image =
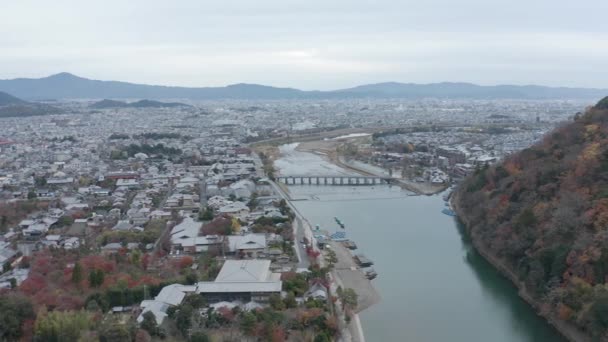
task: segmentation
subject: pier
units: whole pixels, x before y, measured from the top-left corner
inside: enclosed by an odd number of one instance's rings
[[[342,243],[334,241],[329,241],[331,248],[336,254],[338,261],[334,266],[332,273],[336,280],[337,284],[345,288],[351,288],[358,294],[358,305],[355,311],[360,312],[372,306],[380,301],[380,295],[371,283],[370,278],[374,278],[373,273],[369,273],[361,268],[356,261],[350,250],[345,247]]]
[[[391,177],[369,176],[354,176],[338,175],[334,176],[320,175],[293,175],[291,176],[279,176],[275,177],[276,181],[288,185],[319,185],[342,186],[365,186],[385,184],[391,184],[397,180]]]

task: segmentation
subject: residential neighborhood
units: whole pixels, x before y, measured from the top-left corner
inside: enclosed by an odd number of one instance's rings
[[[487,102],[471,108],[466,101],[375,100],[287,102],[280,100],[265,103],[208,101],[170,108],[98,108],[85,101],[57,103],[66,113],[55,115],[0,119],[6,129],[0,132],[0,240],[0,291],[24,296],[34,312],[45,310],[59,315],[82,311],[103,326],[90,338],[104,340],[126,330],[133,339],[138,332],[154,339],[173,338],[193,341],[202,335],[216,341],[233,341],[253,335],[262,340],[316,341],[357,340],[356,334],[347,328],[353,315],[376,300],[363,298],[358,309],[355,295],[375,292],[367,280],[378,276],[374,270],[361,270],[347,253],[338,257],[344,268],[353,269],[358,278],[343,290],[331,269],[337,261],[332,247],[340,249],[343,236],[315,231],[290,203],[286,188],[274,183],[273,148],[261,151],[259,147],[290,142],[293,137],[322,139],[338,150],[338,162],[355,170],[444,189],[468,174],[538,140],[551,125],[569,116],[578,103],[509,101]],[[521,109],[539,111],[534,117],[519,115]],[[510,114],[495,108],[506,105]]]

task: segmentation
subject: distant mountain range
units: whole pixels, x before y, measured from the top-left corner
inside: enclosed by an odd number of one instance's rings
[[[550,87],[530,85],[522,86],[509,85],[483,86],[467,83],[444,83],[422,84],[392,82],[366,85],[345,89],[330,91],[304,91],[292,88],[282,88],[253,84],[236,84],[223,87],[203,87],[199,88],[150,85],[113,81],[104,81],[87,79],[68,73],[60,73],[52,76],[36,79],[21,78],[8,80],[0,80],[0,90],[25,99],[92,99],[109,98],[118,99],[122,98],[173,99],[180,98],[198,100],[233,99],[253,100],[258,99],[336,99],[359,98],[439,98],[502,99],[512,98],[523,99],[599,99],[608,94],[608,89]]]
[[[113,108],[161,108],[184,107],[192,107],[186,104],[175,102],[162,102],[150,100],[142,100],[134,102],[129,103],[120,101],[105,99],[94,103],[89,106],[92,108],[98,109]]]
[[[53,114],[59,113],[60,109],[44,104],[28,102],[4,92],[0,92],[0,118],[5,117],[30,116]]]

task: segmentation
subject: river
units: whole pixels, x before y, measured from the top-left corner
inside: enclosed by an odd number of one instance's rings
[[[331,232],[338,230],[334,217],[339,217],[346,225],[347,236],[358,244],[359,250],[375,262],[374,268],[380,274],[373,282],[382,297],[381,302],[362,312],[360,316],[367,341],[402,341],[425,342],[449,341],[534,342],[560,342],[565,340],[518,296],[515,287],[474,251],[455,219],[440,213],[445,204],[441,196],[413,196],[397,187],[382,186],[366,187],[352,187],[299,185],[289,187],[292,196],[301,200],[294,202],[299,211],[314,225],[318,224]],[[293,150],[294,145],[282,147],[283,157],[275,164],[282,174],[322,174],[346,173],[317,155]]]

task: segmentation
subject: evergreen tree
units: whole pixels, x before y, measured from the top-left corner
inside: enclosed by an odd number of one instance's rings
[[[79,262],[76,262],[73,269],[72,274],[72,282],[75,284],[80,284],[83,278],[83,274],[81,273],[83,272],[82,267]]]
[[[89,283],[91,287],[98,287],[102,285],[104,281],[105,275],[103,271],[104,270],[98,269],[96,270],[91,270],[89,273]]]
[[[256,323],[256,318],[254,314],[250,312],[245,312],[247,313],[244,313],[241,319],[240,326],[241,330],[243,331],[245,335],[252,335],[254,331]]]
[[[155,316],[152,312],[149,311],[143,314],[143,320],[140,326],[140,327],[148,332],[151,336],[156,335],[157,335],[158,331],[158,328]]]
[[[190,337],[190,342],[209,342],[211,341],[209,337],[206,333],[202,332],[194,332]]]
[[[185,336],[187,331],[191,326],[193,313],[194,310],[192,306],[188,304],[180,305],[180,308],[176,315],[175,321],[178,328]]]
[[[0,296],[0,341],[14,341],[19,340],[22,335],[22,326],[25,320],[36,318],[33,307],[28,298],[21,295],[7,293]]]

